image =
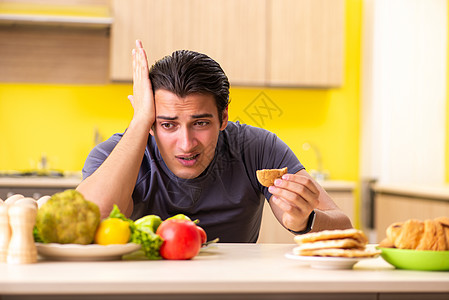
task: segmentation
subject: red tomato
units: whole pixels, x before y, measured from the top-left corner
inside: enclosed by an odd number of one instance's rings
[[[156,232],[164,240],[162,245],[160,248],[160,254],[164,259],[177,260],[182,260],[191,259],[199,253],[201,246],[201,237],[197,225],[193,222],[188,220],[174,219],[170,219],[162,222]]]
[[[207,235],[205,231],[202,227],[198,226],[197,225],[197,230],[199,231],[201,239],[201,244],[203,244],[207,242]]]

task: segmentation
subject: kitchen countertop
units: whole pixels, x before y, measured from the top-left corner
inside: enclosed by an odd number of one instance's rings
[[[30,176],[17,176],[9,177],[5,176],[0,178],[0,187],[6,186],[9,187],[64,187],[70,186],[71,187],[76,187],[82,180],[81,176],[63,177]],[[350,181],[336,180],[326,180],[319,183],[323,188],[331,190],[353,190],[355,187],[355,182]]]
[[[408,184],[401,184],[381,183],[377,183],[373,185],[373,190],[377,193],[389,194],[419,198],[431,199],[440,200],[445,200],[449,201],[449,185],[430,185]]]
[[[339,191],[337,190],[346,191],[351,191],[355,189],[356,183],[352,181],[336,180],[326,180],[324,181],[318,181],[318,182],[324,189],[328,190]]]
[[[24,176],[22,177],[19,176],[15,177],[0,177],[0,187],[23,187],[56,188],[60,187],[69,188],[74,188],[83,180],[79,177],[57,177],[35,176],[36,177],[30,176],[31,177]]]
[[[296,244],[216,244],[204,250],[191,261],[140,261],[132,260],[88,262],[64,262],[40,260],[37,264],[23,265],[0,264],[0,294],[3,300],[15,295],[36,295],[72,295],[73,299],[80,295],[86,295],[98,299],[117,299],[112,296],[127,295],[124,299],[138,298],[147,295],[161,298],[174,299],[183,295],[182,299],[208,299],[212,295],[230,296],[234,299],[240,297],[244,299],[262,299],[273,298],[274,293],[277,299],[287,298],[293,294],[316,294],[320,299],[328,297],[335,299],[337,294],[342,294],[341,299],[358,299],[377,299],[378,294],[393,293],[433,293],[432,299],[449,297],[449,272],[433,272],[397,270],[380,258],[362,260],[349,270],[315,269],[299,261],[286,258],[285,254],[292,251]],[[408,294],[407,299],[413,299],[413,295]],[[249,298],[250,294],[257,298]]]

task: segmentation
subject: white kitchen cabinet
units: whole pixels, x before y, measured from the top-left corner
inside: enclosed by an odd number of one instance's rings
[[[113,0],[114,22],[111,33],[111,63],[110,76],[113,81],[132,81],[132,68],[131,51],[135,44],[135,39],[141,39],[147,51],[150,64],[178,49],[187,49],[202,52],[218,61],[228,76],[232,85],[277,86],[304,86],[327,87],[341,85],[343,76],[344,0],[149,0]]]
[[[261,228],[259,236],[258,243],[294,243],[293,239],[294,235],[285,229],[278,221],[274,215],[267,201],[265,202],[264,207]],[[355,183],[347,181],[326,181],[321,183],[322,186],[342,211],[350,218],[353,224],[354,214],[354,193]]]

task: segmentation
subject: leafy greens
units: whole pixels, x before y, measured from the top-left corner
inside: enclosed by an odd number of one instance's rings
[[[134,221],[125,217],[120,211],[117,205],[114,204],[113,208],[110,213],[109,218],[117,218],[128,222],[131,231],[131,235],[130,242],[142,245],[141,248],[147,258],[153,260],[161,259],[160,255],[159,250],[163,242],[163,240],[160,236],[155,233],[161,221],[160,217],[155,215],[148,215],[138,220]]]

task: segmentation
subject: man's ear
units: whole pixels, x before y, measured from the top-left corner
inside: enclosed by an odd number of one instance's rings
[[[150,133],[153,137],[154,135],[154,126],[156,125],[153,124],[150,129]]]
[[[228,106],[225,106],[227,107],[223,110],[222,115],[222,122],[220,130],[222,131],[223,130],[227,127],[228,119]]]

